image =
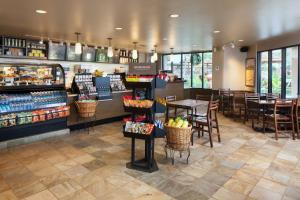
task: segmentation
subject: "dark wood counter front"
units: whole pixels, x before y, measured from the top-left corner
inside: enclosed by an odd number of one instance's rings
[[[83,128],[87,126],[92,126],[115,121],[121,120],[125,117],[130,115],[130,113],[125,113],[123,105],[123,95],[131,95],[131,91],[125,91],[121,92],[112,92],[112,100],[99,101],[97,107],[96,114],[95,118],[85,119],[78,116],[77,110],[74,102],[77,98],[77,95],[72,94],[68,96],[68,104],[70,105],[71,111],[70,115],[68,118],[68,126],[71,130]],[[155,89],[155,98],[163,98],[167,96],[171,96],[175,95],[178,100],[184,99],[184,82],[173,82],[171,83],[167,83],[166,88],[160,89]],[[92,121],[86,125],[87,121]]]
[[[123,95],[131,95],[131,91],[128,91],[124,92],[117,92],[112,94],[112,100],[104,100],[98,101],[97,109],[95,118],[88,120],[95,120],[95,122],[89,124],[93,125],[96,125],[110,122],[115,121],[121,120],[123,117],[128,116],[128,113],[124,112],[123,103],[123,98],[122,100]],[[87,119],[81,118],[78,115],[76,107],[74,102],[77,98],[77,95],[70,95],[68,98],[68,102],[71,108],[71,112],[69,117],[68,118],[68,125],[71,130],[82,128],[84,124],[82,123],[86,123]]]

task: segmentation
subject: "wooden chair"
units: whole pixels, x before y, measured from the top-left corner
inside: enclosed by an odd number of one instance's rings
[[[245,124],[247,120],[248,122],[250,118],[252,122],[252,128],[254,128],[254,119],[258,119],[259,120],[260,109],[256,104],[251,101],[259,101],[260,99],[260,95],[257,93],[245,93],[245,109],[244,122]]]
[[[196,96],[196,100],[210,101],[213,100],[213,94],[209,95],[211,94],[197,94]]]
[[[277,93],[269,93],[265,94],[266,96],[266,100],[275,100],[281,98],[281,95]]]
[[[212,101],[214,97],[213,94],[211,95],[206,94],[208,95],[202,95],[198,94],[197,96],[196,94],[196,100],[208,101]],[[196,107],[194,111],[194,116],[192,117],[202,116],[206,116],[206,113],[200,112],[198,111],[202,109],[198,107]]]
[[[176,101],[176,96],[166,96],[165,98],[166,102],[171,102]],[[175,108],[171,110],[174,110],[174,117],[178,116],[177,115],[177,108]]]
[[[294,126],[293,108],[294,110],[294,101],[292,100],[280,99],[276,99],[275,102],[274,109],[274,113],[272,114],[266,114],[266,124],[269,125],[273,125],[275,129],[275,139],[278,140],[278,135],[281,133],[291,132],[294,141],[295,137]],[[282,130],[282,127],[284,127],[284,130]]]
[[[299,99],[295,99],[294,102],[295,107],[294,108],[294,118],[296,125],[295,129],[296,127],[297,138],[300,139],[300,132],[299,134],[300,130],[299,126],[300,120],[300,111],[299,113],[300,105],[300,99],[298,98]]]
[[[205,131],[206,132],[209,134],[210,145],[212,149],[213,146],[212,135],[214,127],[217,131],[218,138],[218,142],[221,142],[219,127],[217,116],[219,103],[219,100],[215,100],[217,101],[210,101],[208,105],[207,112],[206,116],[200,117],[195,118],[196,128],[197,126],[198,132],[198,136],[200,139],[200,132],[202,132],[202,137]],[[204,128],[207,127],[207,129]]]
[[[219,89],[220,110],[222,111],[223,115],[225,115],[226,111],[228,113],[231,113],[231,93],[230,89]]]
[[[233,92],[232,105],[232,113],[233,117],[237,117],[241,119],[243,114],[244,114],[244,119],[245,117],[245,92],[235,91],[237,92]]]

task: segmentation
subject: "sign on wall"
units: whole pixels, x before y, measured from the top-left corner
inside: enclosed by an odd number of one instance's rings
[[[156,75],[157,73],[156,64],[154,63],[130,63],[129,66],[129,74],[132,75]]]

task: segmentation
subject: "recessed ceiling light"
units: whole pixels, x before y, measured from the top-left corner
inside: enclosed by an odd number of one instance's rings
[[[122,30],[124,28],[120,27],[116,27],[115,30]]]
[[[243,39],[241,39],[237,41],[241,42],[245,42],[244,41]]]
[[[172,18],[177,18],[181,15],[177,14],[170,14],[169,17]]]
[[[216,34],[222,32],[218,30],[215,30],[212,32]]]
[[[48,12],[44,10],[36,10],[35,12],[39,14],[46,14]]]
[[[167,38],[163,38],[163,41],[167,41],[168,39]]]
[[[200,46],[200,44],[194,44],[191,46],[196,47]]]

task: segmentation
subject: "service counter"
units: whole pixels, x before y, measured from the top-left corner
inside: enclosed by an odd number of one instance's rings
[[[125,117],[131,114],[124,112],[123,101],[123,95],[131,95],[132,91],[128,90],[126,91],[112,92],[112,100],[99,100],[96,112],[96,117],[89,119],[80,118],[77,111],[75,103],[77,99],[78,94],[68,94],[68,103],[70,106],[70,115],[68,118],[68,127],[72,130],[86,127],[87,126],[92,126],[121,120]],[[167,96],[173,96],[175,95],[178,100],[184,99],[184,81],[176,82],[167,83],[166,87],[162,89],[155,89],[155,98],[163,98]],[[88,125],[85,124],[88,123]]]

